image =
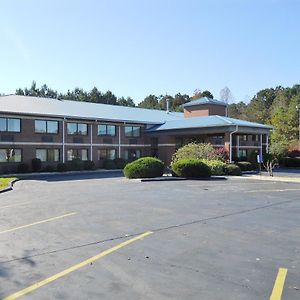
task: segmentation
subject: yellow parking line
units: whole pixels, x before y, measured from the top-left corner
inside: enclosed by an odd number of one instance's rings
[[[28,224],[13,228],[2,231],[0,231],[0,234],[2,234],[14,231],[25,228],[40,224],[56,220],[66,217],[71,216],[77,214],[76,212],[71,212],[73,213],[70,213],[55,217],[39,221],[29,224]]]
[[[54,275],[34,284],[9,296],[3,299],[4,300],[13,300],[18,298],[39,288],[60,278],[85,266],[90,264],[95,261],[115,251],[147,236],[153,233],[154,232],[148,231],[113,247],[102,252],[88,259],[81,262]]]
[[[0,209],[2,209],[14,207],[24,205],[30,203],[28,202],[21,202],[23,203],[19,203],[3,206],[1,206]]]
[[[284,284],[287,273],[288,270],[284,268],[279,268],[279,269],[275,283],[273,289],[272,293],[270,297],[270,300],[280,300],[282,295]]]

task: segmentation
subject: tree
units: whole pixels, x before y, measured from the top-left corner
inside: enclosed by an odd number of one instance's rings
[[[135,107],[135,104],[132,98],[128,97],[126,99],[123,97],[119,98],[118,97],[117,104],[121,106]]]
[[[193,100],[198,99],[203,97],[207,97],[208,98],[213,99],[214,97],[212,93],[210,91],[206,90],[202,92],[201,91],[200,89],[196,89],[194,92],[194,93],[192,97]]]
[[[222,90],[221,88],[220,95],[220,100],[228,104],[229,102],[233,100],[233,98],[232,94],[230,90],[226,85]]]
[[[153,109],[159,109],[158,97],[154,95],[150,94],[152,95],[147,96],[143,101],[138,104],[138,107],[142,108]]]

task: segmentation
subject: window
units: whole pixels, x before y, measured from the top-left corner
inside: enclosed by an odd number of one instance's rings
[[[125,150],[125,159],[129,161],[131,161],[137,159],[141,157],[141,151],[136,149],[127,149],[129,150]]]
[[[22,153],[21,149],[15,149],[9,148],[11,149],[0,149],[0,162],[21,162],[22,160]]]
[[[52,162],[58,162],[59,160],[59,149],[36,149],[36,158],[40,159],[43,162],[47,162],[45,161]]]
[[[240,149],[238,155],[239,158],[247,158],[247,150],[244,149]]]
[[[241,141],[248,141],[248,136],[246,135],[241,135],[240,138]]]
[[[259,142],[260,138],[259,140],[259,135],[252,135],[252,141]]]
[[[67,133],[70,135],[87,135],[88,133],[87,124],[83,123],[67,123]]]
[[[21,121],[20,119],[12,118],[0,118],[0,132],[20,132],[21,130]]]
[[[108,159],[112,160],[116,158],[116,150],[114,149],[101,149],[99,150],[98,151],[98,160],[103,160]]]
[[[99,125],[98,126],[98,135],[103,136],[115,136],[116,134],[116,127],[115,125],[111,125],[101,124]]]
[[[38,133],[44,133],[57,134],[58,132],[58,121],[54,121],[40,120],[35,120],[35,132]]]
[[[68,161],[72,161],[74,159],[80,159],[84,161],[84,160],[88,160],[88,150],[86,149],[69,149],[67,152],[67,159]]]
[[[139,126],[125,126],[125,136],[128,137],[140,137],[140,132],[141,134],[140,130],[141,131]]]

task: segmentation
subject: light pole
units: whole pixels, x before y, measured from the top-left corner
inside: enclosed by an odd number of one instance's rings
[[[299,151],[300,149],[300,108],[297,104],[296,109],[299,115],[299,138],[298,145]]]

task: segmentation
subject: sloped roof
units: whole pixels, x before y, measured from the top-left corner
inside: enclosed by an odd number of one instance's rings
[[[167,121],[161,125],[154,126],[148,129],[147,132],[156,132],[170,130],[186,129],[199,128],[220,127],[225,126],[238,126],[256,128],[266,129],[270,129],[273,127],[266,125],[232,118],[215,115],[210,115],[212,116],[187,118],[183,119],[174,121]]]
[[[215,105],[226,106],[228,105],[224,102],[214,99],[212,99],[207,97],[203,97],[195,100],[193,100],[182,105],[182,107],[189,107],[201,105],[205,105],[210,104]]]
[[[174,120],[180,120],[184,118],[183,113],[169,112],[164,111],[129,107],[94,103],[47,98],[13,95],[12,95],[0,97],[0,113],[15,113],[29,115],[36,115],[47,116],[64,117],[84,119],[94,119],[98,120],[103,119],[113,121],[120,121],[137,123],[156,124],[161,124],[167,121]]]

